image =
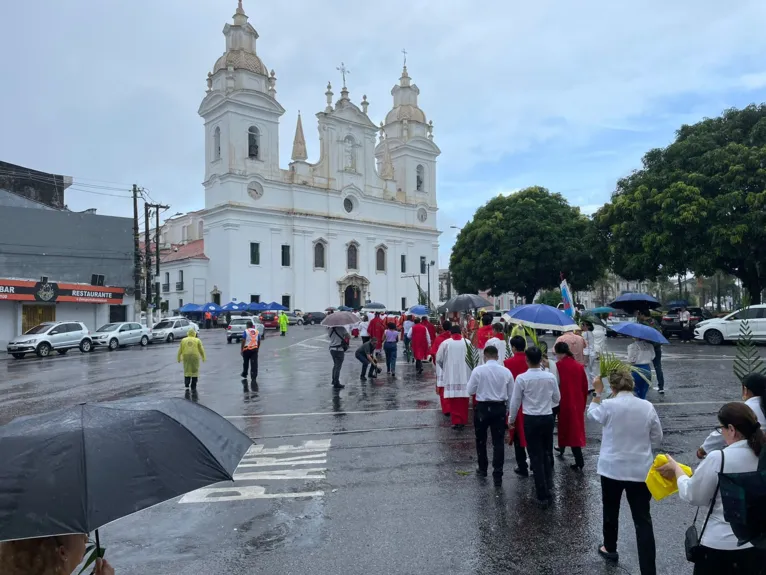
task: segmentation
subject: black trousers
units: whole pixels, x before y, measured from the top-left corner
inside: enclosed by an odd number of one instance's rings
[[[663,346],[659,345],[654,346],[655,353],[655,357],[652,362],[654,367],[657,379],[658,385],[659,390],[664,390],[664,375],[662,367],[662,347]]]
[[[340,374],[342,366],[345,356],[345,352],[340,348],[338,349],[331,349],[330,353],[333,360],[332,379],[332,385],[340,385]]]
[[[620,505],[623,491],[625,491],[631,511],[636,533],[640,571],[641,575],[656,575],[656,552],[652,521],[650,513],[651,494],[644,482],[622,481],[601,476],[603,515],[603,538],[604,546],[608,552],[617,552],[617,545]],[[713,571],[720,574],[724,572]]]
[[[242,350],[243,364],[242,377],[245,378],[248,376],[248,369],[249,369],[251,377],[254,381],[257,377],[258,373],[258,355],[259,349],[258,348],[251,350]]]
[[[518,468],[523,472],[528,472],[527,455],[526,449],[521,445],[519,434],[520,433],[516,432],[513,439],[514,445],[515,458]]]
[[[417,373],[421,373],[423,370],[422,361],[417,359],[415,360],[416,366],[416,371]]]
[[[502,478],[505,453],[505,442],[506,418],[507,402],[478,402],[474,414],[474,423],[478,464],[479,469],[486,472],[488,468],[487,443],[487,431],[490,430],[493,447],[493,477],[497,479]]]
[[[695,565],[693,575],[718,575],[722,574],[731,575],[763,575],[766,571],[766,551],[755,548],[732,550],[719,550],[701,546],[704,553],[702,560]]]
[[[530,415],[524,414],[524,429],[531,466],[534,477],[536,492],[538,500],[546,500],[550,499],[553,482],[552,474],[553,464],[553,445],[554,415]]]
[[[193,377],[185,376],[184,379],[185,387],[189,388],[191,385],[191,389],[196,389],[197,384],[198,380],[198,377]]]

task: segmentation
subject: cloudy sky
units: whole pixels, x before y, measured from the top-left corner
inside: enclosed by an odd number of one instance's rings
[[[245,9],[260,35],[257,51],[268,67],[276,70],[278,98],[287,111],[281,122],[281,164],[287,166],[297,110],[303,111],[310,161],[319,159],[312,114],[323,109],[326,82],[341,85],[337,67],[343,60],[352,72],[347,83],[355,102],[367,93],[371,116],[376,125],[391,106],[390,89],[400,76],[403,48],[407,48],[409,73],[421,89],[421,106],[435,125],[435,139],[442,151],[437,170],[443,265],[459,227],[490,197],[532,185],[544,185],[590,213],[609,198],[616,179],[638,166],[645,150],[669,143],[677,126],[721,113],[722,109],[766,100],[766,1],[740,0],[726,4],[718,0],[643,0],[639,2],[524,0],[473,2],[466,0],[390,0],[383,4],[345,0],[272,2],[245,0]],[[67,203],[74,209],[97,208],[101,214],[133,215],[126,189],[134,182],[148,189],[155,200],[173,205],[171,213],[203,207],[203,130],[197,109],[204,95],[206,74],[225,47],[221,29],[235,11],[236,0],[39,0],[1,3],[0,53],[7,55],[0,97],[3,120],[0,159],[38,169],[70,175],[79,183],[68,191]]]

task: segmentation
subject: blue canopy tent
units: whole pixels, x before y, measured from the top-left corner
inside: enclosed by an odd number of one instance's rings
[[[179,309],[179,313],[196,313],[202,311],[202,306],[195,304],[191,303],[187,303]]]
[[[215,314],[219,314],[222,310],[221,306],[211,302],[205,304],[201,307],[200,311],[205,312],[209,312]]]
[[[253,312],[255,312],[264,311],[268,309],[268,305],[264,303],[256,302],[251,302],[251,303],[247,305],[247,310]]]
[[[220,308],[224,311],[232,312],[233,311],[244,311],[248,309],[247,303],[239,302],[230,302]]]
[[[271,311],[286,311],[289,309],[288,308],[276,302],[270,302],[267,309]]]

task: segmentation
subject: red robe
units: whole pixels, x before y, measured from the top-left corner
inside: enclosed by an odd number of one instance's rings
[[[425,360],[429,353],[428,338],[428,331],[425,325],[418,323],[411,328],[412,335],[411,340],[411,348],[415,359],[420,361]]]
[[[567,356],[556,363],[559,375],[561,396],[560,409],[558,416],[558,444],[560,448],[567,447],[585,447],[586,443],[585,430],[585,411],[588,392],[588,381],[584,367],[573,358]]]
[[[376,350],[382,349],[384,334],[386,328],[384,322],[379,316],[375,316],[370,322],[368,328],[368,333],[370,337],[374,337],[377,341],[376,346]]]
[[[434,325],[429,321],[425,318],[424,318],[421,323],[425,326],[430,336],[430,342],[434,342],[436,338],[436,329]]]
[[[476,341],[475,339],[477,349],[483,350],[488,340],[493,337],[493,327],[490,325],[479,327],[476,333]]]
[[[514,379],[519,375],[527,371],[528,367],[526,360],[526,356],[524,352],[517,352],[504,361],[504,366],[511,371]],[[520,407],[514,424],[515,432],[519,438],[521,447],[527,447],[524,431],[523,406]]]

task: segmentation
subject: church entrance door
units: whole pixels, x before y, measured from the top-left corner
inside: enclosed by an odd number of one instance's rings
[[[356,309],[361,307],[361,292],[357,285],[351,285],[345,288],[344,295],[344,305]]]

